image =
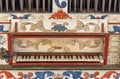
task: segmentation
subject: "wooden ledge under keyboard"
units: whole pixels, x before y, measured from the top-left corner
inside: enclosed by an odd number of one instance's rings
[[[52,54],[43,53],[39,54],[33,53],[31,55],[30,51],[29,53],[23,53],[25,54],[19,53],[17,53],[13,58],[13,65],[22,66],[20,65],[24,66],[28,65],[31,66],[29,65],[33,66],[32,65],[49,66],[69,66],[67,65],[71,66],[74,65],[72,66],[85,65],[101,65],[105,64],[103,62],[104,58],[103,60],[103,55],[100,54],[102,53],[50,53]]]

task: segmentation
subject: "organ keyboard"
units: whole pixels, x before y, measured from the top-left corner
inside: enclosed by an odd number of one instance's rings
[[[48,36],[40,35],[32,35],[34,36],[28,35],[23,36],[19,35],[13,34],[11,38],[13,41],[11,48],[12,47],[13,47],[12,52],[11,50],[13,56],[12,63],[13,65],[18,66],[36,65],[45,66],[72,66],[74,63],[74,66],[83,65],[102,65],[106,64],[107,61],[106,60],[107,52],[106,54],[108,47],[107,49],[108,44],[107,42],[108,40],[108,36],[110,35],[104,34],[98,34],[97,36],[93,34],[94,35],[90,35],[92,36],[81,34],[83,35],[73,35],[75,36],[67,35],[61,35],[60,34],[61,38],[59,38],[59,35],[52,35]],[[35,47],[38,46],[40,47]],[[88,51],[86,50],[89,49]],[[91,43],[90,41],[91,39]],[[88,48],[87,46],[88,44]],[[72,37],[74,38],[71,38]],[[23,40],[25,41],[22,41]],[[35,43],[36,42],[38,43]],[[38,52],[35,52],[36,51]]]
[[[22,54],[24,53],[16,53],[16,54],[13,59],[13,64],[16,65],[16,64],[19,65],[17,64],[22,65],[32,64],[34,63],[36,65],[47,65],[45,64],[50,65],[54,65],[54,64],[56,65],[55,63],[57,63],[57,65],[62,65],[67,65],[71,63],[71,66],[73,62],[75,65],[80,65],[84,64],[85,66],[85,63],[89,65],[93,65],[94,63],[94,65],[98,64],[102,64],[104,59],[103,60],[103,55],[100,54],[102,53],[71,53],[65,54],[61,53],[53,54],[55,53],[51,54],[46,54],[48,53],[44,54],[38,54],[40,55],[36,54],[29,54],[30,52],[28,54],[26,53]],[[88,63],[93,63],[91,64]]]

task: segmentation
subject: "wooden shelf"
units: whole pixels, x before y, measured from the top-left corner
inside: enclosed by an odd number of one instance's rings
[[[113,64],[115,65],[111,65],[97,66],[84,66],[86,65],[82,66],[61,66],[63,67],[59,66],[36,66],[38,67],[34,66],[20,66],[6,65],[2,65],[0,66],[0,70],[120,70],[120,64]]]
[[[15,35],[104,35],[109,33],[70,33],[66,32],[68,33],[63,33],[53,32],[49,33],[51,32],[43,32],[45,33],[41,32],[12,32],[14,33],[9,33],[14,36]]]

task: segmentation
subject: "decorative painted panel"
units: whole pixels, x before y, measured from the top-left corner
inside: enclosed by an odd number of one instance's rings
[[[110,41],[109,48],[109,52],[108,63],[113,64],[119,64],[120,62],[119,58],[120,60],[120,35],[119,34],[115,35],[113,34],[111,35],[110,36]]]
[[[78,20],[74,19],[62,20],[52,20],[54,19],[48,20],[33,20],[35,21],[31,20],[27,20],[23,19],[25,20],[12,20],[11,32],[12,32],[16,31],[14,30],[15,28],[15,24],[17,21],[17,32],[63,32],[67,33],[65,32],[70,33],[107,33],[108,31],[107,25],[107,21],[102,19],[96,19],[98,20],[94,19],[92,20],[86,19],[82,19]]]
[[[26,71],[22,70],[1,70],[0,73],[0,79],[120,79],[120,71],[118,70],[45,70],[47,71],[43,70],[31,70],[33,71],[29,70],[24,70]]]
[[[13,41],[13,51],[16,52],[34,52],[32,53],[37,52],[64,52],[62,53],[69,52],[75,52],[73,53],[77,52],[75,53],[82,52],[103,52],[104,50],[104,38],[91,37],[87,38],[81,37],[75,38],[77,37],[71,38],[62,38],[64,37],[59,38],[53,37],[55,38],[34,38],[36,37],[30,38],[26,38],[27,37],[23,38],[14,38]]]

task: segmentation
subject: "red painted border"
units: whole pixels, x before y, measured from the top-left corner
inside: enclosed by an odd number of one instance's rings
[[[0,24],[11,24],[11,22],[0,22]]]
[[[108,22],[108,25],[111,24],[109,25],[114,24],[120,24],[120,22]]]

